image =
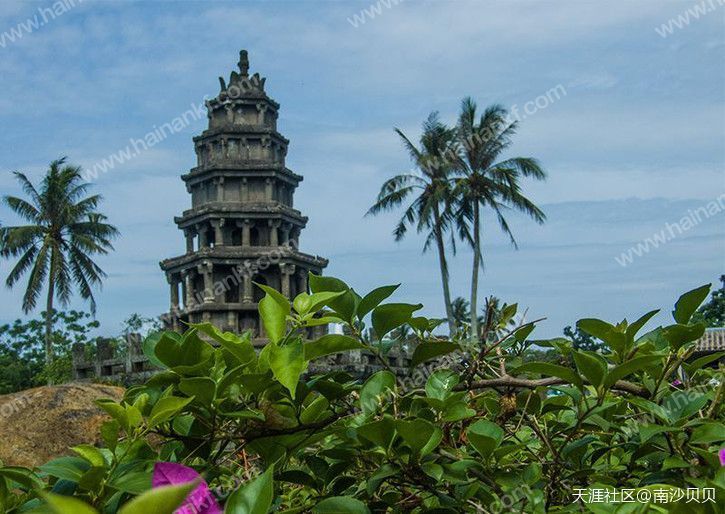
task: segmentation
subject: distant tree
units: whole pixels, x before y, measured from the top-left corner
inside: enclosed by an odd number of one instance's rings
[[[100,285],[106,274],[90,257],[97,254],[104,254],[113,249],[110,241],[118,235],[117,229],[106,222],[106,217],[96,211],[102,196],[96,195],[84,197],[89,185],[82,180],[80,167],[68,165],[63,158],[51,163],[38,189],[22,172],[14,173],[28,199],[8,195],[3,198],[5,204],[29,224],[0,228],[0,256],[6,258],[19,258],[5,281],[8,287],[13,287],[27,271],[29,275],[22,304],[23,311],[27,313],[33,310],[42,291],[46,289],[45,329],[44,336],[46,365],[50,365],[53,358],[52,331],[54,315],[54,303],[56,299],[63,305],[68,305],[75,285],[83,299],[89,300],[91,312],[95,313],[96,306],[92,288]]]
[[[137,313],[133,313],[122,322],[122,334],[125,336],[135,333],[143,335],[148,333],[162,330],[162,324],[158,318],[147,317]]]
[[[699,308],[693,316],[693,321],[704,322],[709,327],[725,327],[725,275],[720,276],[721,285],[719,289],[712,291],[710,300]]]
[[[470,324],[470,305],[469,301],[462,297],[456,297],[451,304],[452,315],[457,331],[466,331],[466,327]]]
[[[503,312],[509,305],[505,303],[502,304],[499,298],[493,295],[485,299],[484,304],[483,315],[478,317],[478,325],[481,331],[479,337],[483,337],[483,332],[486,331],[486,338],[490,341],[495,341],[504,335],[507,329],[504,325],[499,327],[502,318]],[[505,325],[509,327],[513,327],[517,324],[516,320],[512,317]]]
[[[570,326],[566,326],[563,331],[564,335],[573,341],[573,346],[575,349],[589,351],[600,352],[608,348],[605,344],[597,340],[590,335],[578,328],[574,329]]]
[[[34,387],[49,381],[56,383],[70,380],[72,371],[71,349],[75,343],[88,344],[92,341],[91,332],[98,328],[99,324],[89,313],[72,310],[70,311],[54,311],[52,341],[56,354],[49,366],[45,362],[43,341],[45,326],[45,313],[41,313],[39,318],[27,320],[17,320],[10,324],[0,325],[0,395]]]

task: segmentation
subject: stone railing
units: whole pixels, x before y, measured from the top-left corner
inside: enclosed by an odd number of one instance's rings
[[[97,341],[95,356],[89,360],[86,355],[86,344],[74,344],[72,351],[73,371],[75,380],[84,381],[94,380],[128,384],[140,382],[148,378],[157,370],[143,353],[142,348],[142,337],[138,334],[127,334],[125,342],[127,347],[122,352],[117,349],[118,340],[101,338]]]

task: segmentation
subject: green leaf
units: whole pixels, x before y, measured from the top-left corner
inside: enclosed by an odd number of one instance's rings
[[[225,350],[235,358],[237,362],[233,366],[244,365],[248,365],[256,361],[256,353],[251,342],[251,332],[246,332],[241,335],[237,335],[231,332],[223,332],[209,322],[192,324],[190,326],[209,336],[218,343]]]
[[[442,420],[446,422],[454,422],[474,416],[477,412],[473,409],[469,408],[467,404],[463,401],[458,401],[451,403],[446,403],[442,413]]]
[[[526,339],[536,327],[535,323],[531,322],[518,327],[510,336],[511,338],[520,343],[525,341]]]
[[[626,330],[626,336],[630,341],[634,341],[637,334],[646,323],[654,316],[659,313],[659,309],[656,309],[649,312],[640,317],[640,318],[628,326]]]
[[[183,378],[178,385],[180,391],[188,396],[193,397],[203,405],[207,407],[211,407],[216,395],[216,383],[211,378],[205,377],[192,377],[190,378]]]
[[[145,492],[124,505],[118,512],[118,514],[173,514],[176,509],[182,505],[191,491],[197,487],[199,480],[183,484],[165,486],[154,488]]]
[[[101,426],[100,431],[102,439],[107,448],[113,452],[117,446],[120,432],[120,425],[118,421],[114,419],[112,419],[104,422]]]
[[[504,432],[502,428],[495,423],[485,420],[479,420],[468,427],[467,434],[468,440],[479,454],[484,458],[488,458],[491,454],[500,444],[503,439]]]
[[[561,378],[563,380],[580,388],[582,388],[583,384],[581,379],[576,372],[571,369],[558,365],[542,362],[531,362],[517,368],[516,373],[530,372],[550,376]]]
[[[694,313],[697,309],[707,297],[709,293],[712,284],[707,284],[692,290],[682,295],[678,300],[672,313],[675,320],[678,324],[687,324]]]
[[[679,431],[679,428],[653,424],[642,424],[638,426],[640,436],[640,440],[641,444],[645,443],[654,436],[658,434],[668,432]]]
[[[351,324],[359,298],[354,292],[346,283],[339,279],[327,276],[318,276],[309,272],[309,282],[311,291],[315,293],[322,292],[341,292],[345,293],[329,302],[329,307],[344,320]]]
[[[698,370],[710,363],[719,360],[725,356],[725,352],[720,352],[712,354],[703,356],[689,363],[683,363],[683,367],[688,375],[691,376]]]
[[[268,339],[273,343],[279,342],[284,336],[286,332],[287,318],[291,311],[290,302],[280,293],[274,289],[265,285],[254,283],[266,293],[265,297],[260,301],[258,309],[263,322]]]
[[[60,457],[49,461],[39,467],[41,471],[51,476],[77,483],[90,466],[86,460],[78,457]]]
[[[376,410],[389,391],[393,391],[395,387],[396,381],[395,376],[390,372],[386,370],[382,370],[377,372],[368,378],[360,391],[360,405],[363,413],[367,414]]]
[[[339,496],[327,498],[316,505],[312,510],[313,514],[370,514],[370,511],[366,505],[361,501],[351,497]]]
[[[604,381],[607,371],[607,362],[600,356],[591,352],[577,351],[573,353],[574,361],[579,372],[593,385],[598,389]]]
[[[329,354],[366,348],[359,341],[352,337],[340,334],[327,334],[316,340],[304,344],[304,358],[309,361]]]
[[[165,332],[156,332],[151,334],[145,338],[142,344],[142,350],[144,354],[154,366],[161,368],[166,368],[165,364],[156,357],[155,348],[164,333]]]
[[[444,400],[449,396],[453,389],[458,383],[460,379],[458,375],[451,370],[437,370],[431,374],[426,383],[425,387],[426,393],[428,397],[440,400]]]
[[[379,305],[379,304],[390,296],[399,288],[400,284],[395,285],[391,285],[379,287],[373,290],[363,297],[360,302],[357,309],[357,315],[361,320],[371,311]]]
[[[422,304],[391,303],[378,306],[372,312],[372,323],[376,334],[382,340],[385,335],[392,330],[408,322],[414,312],[422,308]]]
[[[449,342],[439,341],[437,342],[423,342],[415,346],[415,347],[411,361],[411,367],[415,367],[422,363],[443,355],[451,353],[460,349],[460,345]]]
[[[642,398],[632,397],[627,397],[626,400],[630,403],[638,407],[647,413],[653,415],[661,421],[665,423],[669,421],[668,413],[659,405],[653,402],[646,400]]]
[[[625,378],[625,377],[643,369],[661,364],[662,360],[662,356],[658,355],[646,355],[644,356],[636,357],[617,366],[610,370],[605,381],[605,387],[609,388],[615,384],[618,380]]]
[[[620,355],[625,352],[626,344],[626,338],[625,334],[612,325],[601,320],[589,318],[577,321],[577,327],[592,336],[597,338],[606,343],[609,347]]]
[[[28,490],[33,489],[42,489],[45,484],[34,472],[26,468],[15,466],[6,466],[4,467],[0,466],[0,476],[17,483]]]
[[[310,290],[315,293],[320,292],[340,292],[350,290],[349,286],[343,281],[337,278],[330,276],[321,276],[310,272],[309,275],[309,280]]]
[[[695,341],[702,337],[705,331],[705,327],[704,323],[699,323],[692,325],[685,325],[679,324],[667,326],[662,330],[662,334],[673,349],[677,350],[687,343]]]
[[[130,425],[126,409],[119,403],[110,399],[99,399],[94,402],[114,419],[128,432],[130,429]]]
[[[156,402],[150,413],[148,423],[148,427],[154,427],[169,420],[184,409],[194,398],[183,398],[170,396],[162,398]]]
[[[139,495],[152,488],[152,474],[149,472],[132,472],[116,476],[109,484],[109,486],[117,490],[135,495]]]
[[[696,427],[693,431],[690,440],[690,444],[708,444],[716,442],[725,441],[725,428],[722,423],[708,422]]]
[[[155,354],[165,365],[180,374],[194,374],[209,368],[214,352],[214,348],[206,341],[199,337],[197,329],[193,328],[185,333],[180,341],[175,335],[173,336],[168,333],[164,333],[158,342],[155,347]]]
[[[695,391],[684,391],[680,390],[674,392],[662,399],[662,406],[668,414],[669,419],[673,422],[691,416],[705,406],[709,400],[709,395]]]
[[[292,398],[294,398],[299,378],[302,373],[306,368],[307,361],[305,360],[303,340],[298,338],[281,347],[275,344],[270,348],[269,359],[269,364],[275,379],[279,382],[289,391]]]
[[[373,443],[382,448],[387,450],[395,437],[395,431],[396,425],[392,418],[388,416],[382,417],[382,419],[365,424],[356,429],[357,435]]]
[[[103,455],[99,449],[93,446],[84,444],[85,445],[78,445],[70,449],[83,458],[91,464],[91,466],[106,468],[106,462]]]
[[[274,492],[273,487],[273,466],[269,466],[266,471],[254,479],[244,484],[230,495],[225,506],[224,514],[267,514],[272,504]]]
[[[41,495],[46,502],[52,513],[57,514],[98,514],[98,511],[86,503],[76,498],[50,493],[41,492]]]
[[[321,420],[321,416],[325,413],[330,416],[330,411],[327,410],[329,406],[329,401],[324,396],[320,395],[305,407],[300,416],[300,420],[302,424],[309,424]]]
[[[325,305],[329,305],[332,301],[345,293],[345,291],[340,291],[338,292],[318,292],[311,295],[304,292],[299,294],[295,299],[293,303],[293,306],[298,313],[303,316],[307,314],[316,312]]]
[[[395,420],[395,428],[409,447],[416,453],[420,453],[426,446],[436,433],[436,427],[431,423],[422,419],[415,419],[411,420]]]

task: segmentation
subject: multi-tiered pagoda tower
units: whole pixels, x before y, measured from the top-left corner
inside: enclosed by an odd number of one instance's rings
[[[208,321],[222,329],[237,332],[251,329],[260,342],[265,336],[256,307],[263,294],[252,282],[268,285],[291,297],[307,289],[308,271],[319,274],[327,264],[327,259],[302,253],[298,250],[300,234],[308,219],[293,207],[294,192],[302,178],[284,165],[289,141],[277,131],[279,105],[264,92],[265,79],[256,73],[250,77],[247,51],[241,51],[238,72],[232,71],[228,85],[220,76],[221,90],[217,97],[207,102],[209,128],[194,139],[198,165],[182,177],[191,196],[192,207],[174,220],[186,237],[186,254],[160,262],[170,285],[171,306],[170,329],[184,329],[178,321],[193,322]]]

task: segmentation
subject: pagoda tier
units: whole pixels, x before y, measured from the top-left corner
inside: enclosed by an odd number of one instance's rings
[[[277,132],[278,104],[268,97],[264,89],[265,79],[256,74],[249,77],[247,51],[241,51],[238,72],[232,72],[229,83],[220,78],[221,90],[217,97],[207,102],[209,124],[207,130],[193,139],[198,164],[182,177],[191,196],[191,207],[174,220],[185,236],[186,254],[160,262],[170,285],[171,307],[170,328],[181,330],[184,322],[210,322],[222,329],[237,332],[252,329],[258,342],[263,342],[265,334],[257,312],[257,305],[264,293],[253,282],[270,285],[290,297],[307,290],[307,275],[311,271],[319,275],[328,263],[326,259],[299,252],[300,234],[308,219],[293,207],[294,191],[303,178],[286,167],[285,162],[289,141]]]

